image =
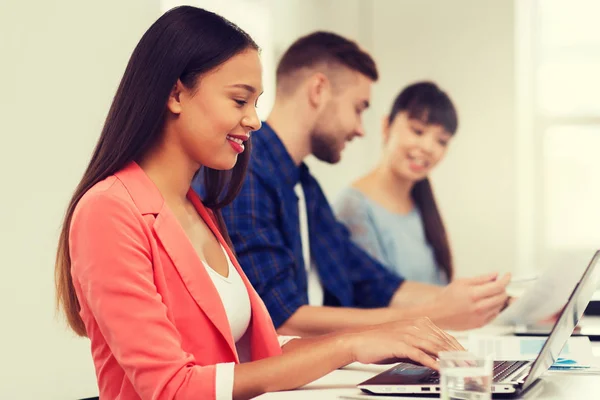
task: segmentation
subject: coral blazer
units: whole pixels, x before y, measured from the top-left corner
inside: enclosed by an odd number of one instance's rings
[[[80,314],[90,339],[101,400],[162,399],[215,399],[215,363],[239,362],[227,317],[218,293],[183,229],[156,187],[137,163],[131,163],[122,170],[95,185],[80,200],[73,215],[69,239],[73,281],[81,309]],[[262,301],[252,287],[220,233],[210,212],[204,207],[196,194],[190,190],[188,197],[224,248],[245,284],[250,299],[252,314],[250,327],[252,361],[281,354],[281,350],[272,321]]]

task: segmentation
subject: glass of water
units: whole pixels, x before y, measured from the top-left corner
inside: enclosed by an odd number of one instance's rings
[[[439,352],[441,400],[491,400],[491,389],[493,365],[493,357],[489,356],[481,357],[465,351]]]

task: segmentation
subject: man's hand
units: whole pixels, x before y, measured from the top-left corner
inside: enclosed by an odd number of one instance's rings
[[[506,287],[510,281],[510,273],[498,279],[498,273],[476,277],[456,280],[451,283],[439,293],[434,302],[436,312],[432,319],[442,328],[456,330],[464,330],[478,328],[485,325],[495,318],[505,305],[508,298]]]

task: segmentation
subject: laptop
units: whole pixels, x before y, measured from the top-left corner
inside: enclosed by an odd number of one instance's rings
[[[492,394],[503,394],[509,397],[520,395],[534,384],[554,363],[577,325],[600,282],[600,249],[594,255],[572,292],[565,306],[540,352],[534,361],[494,361],[492,388]],[[404,361],[370,379],[359,384],[358,388],[367,393],[384,395],[435,394],[440,392],[439,373],[432,369],[410,361]]]

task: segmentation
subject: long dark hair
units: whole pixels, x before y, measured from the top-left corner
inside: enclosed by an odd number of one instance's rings
[[[396,97],[389,115],[389,124],[391,124],[397,115],[402,112],[406,112],[409,119],[417,119],[426,124],[441,125],[447,132],[454,134],[458,127],[458,118],[456,110],[449,96],[435,84],[431,82],[417,82],[407,87]],[[427,177],[414,185],[411,195],[422,216],[425,234],[428,243],[432,246],[437,264],[445,273],[450,281],[454,275],[452,256],[447,233],[436,202],[432,187]]]
[[[247,33],[220,16],[202,9],[188,6],[183,6],[172,9],[160,17],[144,34],[132,54],[112,103],[99,139],[88,166],[68,205],[59,240],[55,269],[57,305],[64,310],[69,325],[78,335],[86,336],[85,327],[79,315],[80,307],[74,288],[70,271],[71,263],[68,240],[73,212],[83,195],[94,185],[123,168],[132,161],[137,161],[160,139],[168,97],[178,79],[188,88],[195,88],[199,77],[239,53],[250,48],[258,50],[258,46]],[[225,239],[231,243],[219,210],[233,200],[241,188],[249,159],[249,145],[241,155],[232,171],[219,171],[204,167],[204,175],[207,186],[205,205],[213,210],[218,225]]]

